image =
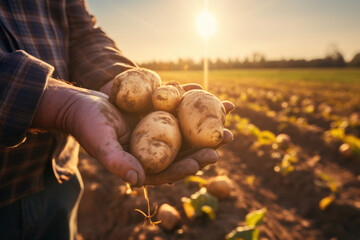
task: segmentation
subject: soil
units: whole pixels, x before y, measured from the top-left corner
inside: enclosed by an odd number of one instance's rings
[[[252,147],[255,141],[254,137],[243,135],[236,135],[234,141],[219,150],[220,159],[217,163],[204,169],[202,177],[206,179],[218,175],[227,175],[234,183],[230,198],[220,201],[215,220],[211,220],[205,216],[191,220],[187,219],[182,206],[181,197],[188,197],[199,189],[198,184],[185,184],[183,180],[170,185],[165,185],[153,187],[148,187],[149,196],[153,212],[156,205],[167,203],[177,208],[182,217],[180,225],[173,231],[166,231],[158,226],[149,227],[143,224],[145,218],[134,209],[147,210],[147,205],[141,188],[137,189],[131,194],[126,194],[126,186],[119,178],[110,174],[95,160],[84,153],[80,154],[81,161],[80,165],[85,187],[84,195],[79,208],[79,236],[85,239],[186,239],[213,240],[224,239],[225,235],[237,227],[245,224],[245,216],[251,211],[266,207],[267,211],[263,224],[259,226],[261,239],[344,239],[351,240],[360,239],[360,165],[358,159],[343,159],[335,150],[337,146],[328,146],[316,137],[316,129],[303,129],[302,134],[296,134],[298,130],[295,126],[290,126],[286,132],[291,136],[293,144],[299,149],[299,159],[294,171],[284,177],[273,170],[276,162],[271,155],[271,146],[262,146],[256,149]],[[319,171],[327,173],[335,178],[339,188],[334,201],[324,210],[320,210],[319,203],[321,199],[331,194],[330,189],[318,186],[314,183]],[[276,120],[260,121],[265,124],[259,127],[276,132]],[[252,117],[250,110],[246,109],[238,109],[243,116]],[[252,184],[248,181],[248,176],[254,176],[255,180]],[[260,116],[254,115],[254,120]]]

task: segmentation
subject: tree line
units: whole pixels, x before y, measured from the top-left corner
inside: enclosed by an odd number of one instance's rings
[[[323,58],[320,58],[308,60],[303,59],[277,60],[267,60],[263,54],[255,53],[249,58],[248,57],[241,61],[239,58],[233,59],[226,59],[218,58],[214,60],[209,59],[209,69],[230,69],[253,68],[333,68],[356,67],[360,67],[360,53],[356,54],[350,62],[346,62],[343,56],[340,52],[336,51]],[[203,60],[199,61],[195,61],[189,58],[184,60],[180,58],[176,61],[152,61],[139,64],[140,66],[155,70],[163,70],[167,71],[172,70],[199,70],[203,69]]]

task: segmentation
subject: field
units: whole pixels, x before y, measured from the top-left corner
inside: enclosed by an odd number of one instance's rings
[[[237,70],[213,71],[209,73],[210,91],[223,100],[229,100],[235,103],[236,109],[228,116],[226,125],[233,133],[235,137],[233,142],[219,149],[220,159],[217,163],[202,170],[197,179],[187,179],[168,185],[148,187],[152,213],[162,203],[167,203],[175,207],[181,214],[181,222],[173,231],[166,231],[162,227],[143,225],[144,217],[133,209],[140,209],[146,213],[147,205],[141,188],[128,192],[126,187],[120,179],[107,173],[95,160],[81,152],[80,169],[84,178],[85,191],[79,210],[79,236],[85,239],[178,239],[219,240],[239,226],[246,226],[246,214],[263,208],[267,209],[261,225],[255,227],[259,230],[259,239],[339,239],[360,239],[360,73],[360,69],[255,69],[251,70]],[[182,198],[189,197],[200,189],[201,182],[217,175],[224,175],[229,177],[233,183],[230,197],[219,201],[214,220],[206,214],[192,219],[187,218],[183,207]],[[170,81],[202,83],[202,72],[158,72],[164,82]],[[277,136],[283,133],[290,137],[289,141],[283,141]],[[345,151],[339,152],[339,146],[344,146]]]

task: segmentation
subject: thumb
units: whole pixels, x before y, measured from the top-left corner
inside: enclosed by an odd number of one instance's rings
[[[143,168],[139,161],[135,157],[129,153],[123,150],[119,143],[117,146],[107,146],[100,151],[97,158],[108,171],[120,177],[125,181],[130,183],[133,186],[138,187],[143,185],[145,181],[145,173]]]

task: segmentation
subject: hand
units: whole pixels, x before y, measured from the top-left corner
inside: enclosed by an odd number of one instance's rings
[[[108,100],[107,96],[99,92],[87,90],[71,86],[56,80],[50,79],[40,102],[33,122],[32,127],[44,129],[55,129],[69,133],[74,136],[79,143],[89,154],[100,162],[112,173],[121,177],[124,181],[128,181],[134,186],[140,186],[144,184],[145,180],[145,174],[141,165],[137,159],[130,154],[123,150],[122,145],[129,141],[130,132],[121,114]]]
[[[166,169],[161,172],[156,174],[146,175],[145,184],[148,185],[158,185],[166,183],[172,183],[176,181],[184,178],[188,176],[193,175],[206,166],[210,164],[216,163],[218,159],[218,154],[214,149],[210,148],[196,149],[192,149],[184,144],[183,146],[174,162]],[[216,148],[216,149],[232,141],[233,140],[233,136],[230,130],[224,128],[224,135],[223,140]],[[182,86],[186,92],[193,89],[202,89],[201,85],[195,84],[187,84]],[[227,114],[231,112],[235,107],[233,103],[227,101],[223,101],[224,106]]]
[[[176,181],[184,178],[188,176],[193,175],[206,166],[213,163],[217,162],[218,158],[218,154],[215,150],[211,148],[196,149],[192,149],[184,143],[182,148],[174,162],[166,169],[159,173],[148,175],[146,175],[145,181],[145,185],[158,185],[166,183],[172,183]],[[233,136],[230,130],[224,128],[224,134],[223,141],[215,149],[216,149],[232,141],[233,140]],[[185,91],[196,89],[202,89],[201,85],[195,84],[187,84],[182,86]],[[224,106],[227,114],[231,112],[235,107],[232,103],[227,101],[223,101]],[[100,91],[110,95],[111,85],[112,87],[112,81],[110,81],[101,88]],[[131,118],[131,120],[127,122],[136,123],[138,119],[135,115],[131,114],[127,114],[123,113],[126,119]]]

